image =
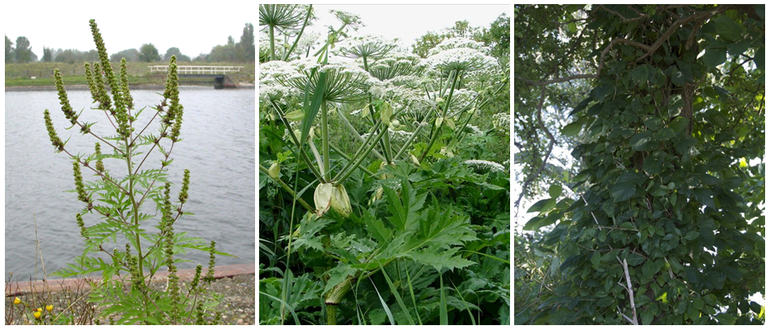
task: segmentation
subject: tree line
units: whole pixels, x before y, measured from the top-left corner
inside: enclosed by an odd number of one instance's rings
[[[169,47],[162,56],[155,45],[151,43],[143,44],[139,49],[133,48],[120,51],[110,56],[110,62],[119,62],[123,57],[129,62],[153,62],[168,61],[172,55],[176,57],[178,62],[255,62],[254,28],[252,23],[246,23],[239,41],[235,42],[233,37],[229,35],[227,44],[214,46],[209,54],[202,53],[193,58],[183,54],[178,47]],[[98,55],[96,50],[82,51],[74,49],[56,49],[44,47],[43,55],[40,59],[32,50],[30,40],[23,36],[18,37],[15,43],[5,35],[5,63],[58,62],[71,64],[98,61]]]

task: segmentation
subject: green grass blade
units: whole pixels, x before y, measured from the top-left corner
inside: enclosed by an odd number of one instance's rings
[[[380,294],[376,286],[370,277],[370,281],[375,289],[376,292],[386,314],[391,324],[392,325],[396,325],[393,315],[389,308]]]
[[[405,271],[407,278],[407,283],[409,288],[410,294],[415,312],[418,319],[418,323],[423,326],[423,323],[421,319],[420,314],[417,308],[416,300],[415,296],[414,291],[409,273],[409,271],[408,267],[405,267]]]
[[[443,281],[443,274],[440,274],[440,325],[448,325],[448,318],[447,305],[445,291]]]
[[[411,316],[408,309],[406,307],[400,294],[399,294],[397,289],[387,274],[381,264],[380,266],[381,272],[385,278],[388,285],[392,293],[396,299],[399,306],[404,312],[406,315],[410,325],[415,325],[414,321]]]
[[[295,322],[295,324],[299,325],[300,323],[299,319],[293,308],[288,304],[284,301],[279,298],[266,293],[260,291],[260,294],[265,296],[278,302],[283,306],[289,310],[292,315]]]
[[[302,121],[301,130],[300,148],[301,149],[308,137],[310,129],[320,108],[323,101],[323,97],[325,93],[327,76],[327,72],[321,72],[318,76],[314,92],[314,97],[311,104],[308,104],[310,80],[309,79],[305,89],[305,100],[304,105],[305,111],[305,115]]]
[[[467,301],[465,301],[463,296],[459,290],[457,288],[453,281],[450,280],[455,291],[463,302],[467,304]],[[476,322],[474,317],[470,309],[471,308],[466,308],[467,311],[469,315],[473,325],[476,325]]]

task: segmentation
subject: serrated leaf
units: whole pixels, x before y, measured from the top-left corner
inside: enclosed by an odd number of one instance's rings
[[[646,65],[640,65],[633,69],[630,75],[631,80],[638,84],[647,80],[649,74],[648,69]]]
[[[711,48],[707,48],[702,58],[705,65],[709,68],[713,68],[725,62],[726,58],[726,49],[722,47],[715,47]]]
[[[562,135],[569,137],[576,136],[581,130],[583,126],[583,122],[577,121],[564,126],[561,131]]]
[[[549,196],[553,199],[555,199],[561,195],[563,189],[561,185],[554,184],[549,187]]]
[[[669,125],[669,127],[673,129],[676,132],[680,132],[684,130],[687,126],[689,123],[689,119],[688,119],[684,117],[678,117],[672,121]]]
[[[685,84],[686,80],[685,76],[682,72],[675,68],[672,72],[671,75],[671,81],[677,86],[682,86]]]
[[[590,260],[595,269],[598,269],[599,265],[600,265],[601,257],[600,253],[597,251],[598,252],[594,252]]]
[[[636,151],[643,150],[647,150],[654,140],[653,133],[649,131],[645,131],[634,134],[631,138],[630,142],[632,150]]]
[[[634,196],[636,192],[636,186],[628,183],[616,183],[612,185],[610,192],[613,198],[613,201],[618,202],[627,200]]]
[[[444,267],[450,271],[456,268],[463,268],[475,264],[475,262],[462,258],[460,254],[455,253],[461,248],[459,247],[452,248],[444,251],[440,251],[436,246],[425,249],[407,253],[407,256],[416,262],[434,267],[439,273]]]
[[[416,192],[412,187],[408,180],[404,179],[401,183],[401,191],[400,195],[392,189],[386,186],[383,187],[388,203],[387,208],[393,216],[386,218],[395,228],[397,232],[409,231],[415,229],[419,223],[417,216],[417,212],[423,207],[427,193],[416,194]]]
[[[612,297],[608,296],[607,297],[601,298],[597,303],[598,306],[601,307],[606,307],[611,305],[614,300]]]
[[[532,205],[527,211],[527,213],[538,212],[540,212],[546,204],[550,202],[552,200],[550,199],[544,199],[542,200],[541,200]]]
[[[700,235],[699,232],[695,231],[689,231],[684,237],[684,239],[689,241],[695,239]]]
[[[734,21],[727,15],[721,15],[713,20],[716,25],[716,30],[718,31],[718,35],[726,40],[731,42],[736,41],[742,38],[743,29],[739,24]]]

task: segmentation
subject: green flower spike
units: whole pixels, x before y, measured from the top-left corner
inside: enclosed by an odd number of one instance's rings
[[[179,136],[181,128],[183,112],[184,107],[182,105],[178,105],[177,109],[175,111],[175,121],[173,125],[172,130],[170,135],[170,139],[174,142],[179,142]]]
[[[80,229],[80,233],[86,240],[87,242],[88,238],[88,237],[86,233],[86,228],[82,217],[80,213],[77,213],[76,216],[76,220],[78,225]]]
[[[190,180],[190,172],[187,168],[184,171],[183,183],[182,188],[179,195],[179,200],[181,204],[185,203],[188,197],[188,192]]]
[[[85,191],[84,185],[79,162],[75,161],[73,164],[73,169],[75,181],[76,190],[78,195],[78,200],[79,200],[85,203],[89,203],[89,199]]]
[[[211,241],[210,250],[210,258],[209,265],[206,276],[204,277],[204,281],[207,283],[211,283],[214,279],[215,254],[214,254],[216,242],[215,241]]]
[[[100,173],[104,172],[104,166],[103,162],[101,158],[101,152],[100,145],[97,141],[97,143],[95,143],[95,155],[97,158],[95,169]]]
[[[54,75],[55,77],[55,83],[58,93],[60,103],[62,107],[62,110],[66,117],[73,125],[77,124],[77,115],[70,105],[67,95],[66,91],[64,90],[64,86],[62,78],[59,69],[55,69]]]
[[[92,76],[94,80],[94,88],[96,91],[95,101],[99,103],[99,109],[108,110],[111,115],[115,116],[115,111],[111,107],[111,99],[107,94],[105,88],[100,63],[96,62],[93,65],[93,71]]]
[[[56,132],[50,117],[50,112],[46,109],[44,112],[44,118],[46,127],[52,144],[57,150],[58,153],[64,150],[64,143],[61,141]]]
[[[130,94],[128,81],[127,74],[127,68],[126,59],[122,57],[121,62],[121,71],[120,75],[121,81],[121,91],[125,99],[126,104],[130,110],[134,107],[133,99]]]

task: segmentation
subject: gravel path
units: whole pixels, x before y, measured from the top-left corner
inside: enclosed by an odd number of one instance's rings
[[[235,325],[246,325],[255,324],[255,274],[247,274],[221,278],[214,281],[211,286],[211,290],[222,295],[222,299],[219,306],[224,324]],[[58,308],[74,304],[73,309],[80,311],[84,323],[90,324],[88,315],[95,312],[94,307],[85,301],[87,297],[83,297],[87,290],[69,289],[59,291],[19,295],[20,300],[33,306],[51,304]],[[24,315],[12,314],[19,309],[14,307],[13,302],[16,297],[5,297],[6,324],[28,324],[29,322]],[[152,283],[151,288],[161,290],[165,288],[165,283]],[[190,282],[182,280],[186,285]]]

